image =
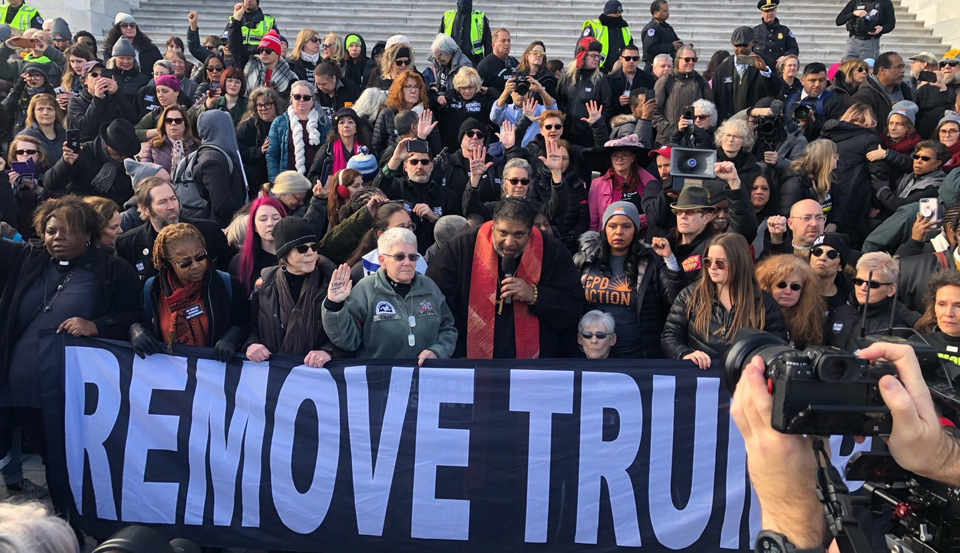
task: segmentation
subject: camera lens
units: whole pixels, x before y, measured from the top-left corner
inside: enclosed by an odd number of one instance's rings
[[[770,367],[777,358],[784,354],[791,352],[798,352],[781,339],[769,333],[754,329],[744,328],[737,332],[730,347],[721,359],[721,366],[725,382],[730,393],[734,392],[744,368],[754,357],[759,355],[764,362],[766,367]]]

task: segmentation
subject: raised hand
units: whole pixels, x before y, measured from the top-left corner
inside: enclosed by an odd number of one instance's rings
[[[546,142],[546,156],[540,156],[539,159],[545,167],[551,171],[555,181],[562,173],[562,159],[563,149],[558,142]]]
[[[198,11],[190,11],[187,15],[187,19],[191,30],[196,30],[198,27]]]
[[[729,186],[734,189],[739,188],[740,182],[739,176],[735,165],[731,162],[717,162],[715,165],[715,172],[716,178],[726,181]]]
[[[588,114],[588,118],[581,118],[581,121],[586,122],[589,126],[600,120],[602,113],[602,109],[598,105],[596,101],[591,100],[585,104]]]
[[[505,119],[501,125],[500,132],[496,134],[502,144],[505,151],[511,148],[515,145],[515,133],[516,125]]]
[[[494,164],[491,162],[485,162],[487,149],[481,145],[471,150],[467,151],[467,159],[470,164],[470,187],[477,188],[481,179],[486,172]]]
[[[653,237],[651,243],[651,247],[657,255],[663,258],[669,258],[672,254],[672,250],[667,238],[661,237]]]
[[[426,109],[419,116],[417,128],[417,135],[420,140],[426,140],[435,127],[437,126],[438,122],[433,120],[432,110]]]
[[[522,110],[523,116],[532,121],[536,121],[536,110],[538,103],[534,98],[530,97],[524,101]]]
[[[233,18],[238,21],[242,20],[244,14],[244,10],[243,3],[235,3],[233,11]]]
[[[342,303],[349,297],[352,287],[352,282],[350,276],[350,266],[346,264],[341,264],[334,272],[331,278],[327,293],[327,299],[335,303]]]

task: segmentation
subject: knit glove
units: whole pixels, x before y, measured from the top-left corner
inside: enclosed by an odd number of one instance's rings
[[[135,323],[130,327],[129,336],[129,340],[134,351],[141,359],[145,359],[146,356],[161,353],[164,347],[163,343],[154,338],[150,332],[141,323]]]

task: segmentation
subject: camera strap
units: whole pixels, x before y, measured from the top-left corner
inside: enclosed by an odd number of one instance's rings
[[[853,501],[849,494],[849,490],[837,470],[830,461],[825,449],[823,438],[814,438],[813,447],[818,466],[816,475],[817,481],[817,498],[824,506],[828,527],[836,540],[841,553],[870,553],[872,550],[866,536],[853,513]]]

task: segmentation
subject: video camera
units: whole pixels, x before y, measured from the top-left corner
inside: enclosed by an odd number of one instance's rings
[[[772,110],[770,115],[759,116],[755,118],[755,125],[757,137],[761,142],[764,152],[777,150],[777,145],[780,140],[780,135],[783,124],[783,103],[779,100],[774,100],[770,108]]]
[[[93,553],[201,553],[201,549],[194,542],[181,538],[169,540],[156,530],[144,526],[130,525],[118,531],[94,549]]]

